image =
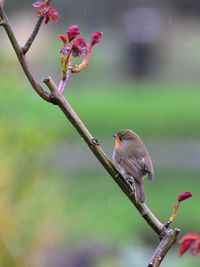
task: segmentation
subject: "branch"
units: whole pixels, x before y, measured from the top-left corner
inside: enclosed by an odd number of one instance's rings
[[[38,81],[36,80],[29,67],[26,59],[22,52],[20,47],[13,32],[11,28],[7,17],[3,8],[2,2],[0,2],[0,17],[3,22],[3,26],[15,51],[16,54],[21,65],[23,70],[32,86],[34,89],[45,101],[50,102],[51,102],[50,95],[50,94],[43,89]]]
[[[166,229],[168,228],[163,228],[163,231],[161,235],[160,234],[161,239],[160,243],[151,259],[149,265],[148,263],[148,267],[156,267],[160,266],[161,263],[164,258],[169,250],[173,245],[176,241],[177,235],[179,234],[180,230],[176,228],[172,228]]]
[[[37,21],[32,33],[31,34],[23,48],[21,49],[23,54],[25,55],[27,53],[36,37],[38,33],[44,19],[44,16],[40,16]]]
[[[63,80],[61,79],[60,83],[58,88],[60,93],[63,94],[65,90],[65,89],[67,86],[70,76],[72,72],[73,64],[73,62],[69,62],[69,68],[68,68],[65,80]]]
[[[58,105],[68,119],[76,129],[87,144],[92,152],[111,176],[121,189],[134,205],[136,207],[140,214],[154,231],[161,237],[161,241],[148,267],[155,267],[159,266],[161,262],[167,254],[168,250],[172,247],[176,240],[179,230],[171,228],[166,228],[156,217],[151,211],[145,203],[137,203],[131,187],[126,181],[116,170],[112,163],[106,155],[102,149],[100,145],[99,140],[93,137],[86,127],[72,108],[64,96],[62,95],[52,79],[50,77],[46,79],[45,78],[44,83],[48,86],[52,93],[52,102]]]
[[[0,15],[1,23],[5,30],[15,51],[19,61],[27,77],[35,91],[46,101],[55,104],[59,106],[62,111],[84,140],[87,144],[93,153],[99,161],[111,176],[121,189],[134,205],[144,219],[154,231],[157,235],[161,236],[161,241],[148,266],[151,267],[155,267],[159,266],[161,262],[167,253],[174,243],[179,232],[179,229],[170,228],[166,228],[156,217],[151,211],[145,203],[137,203],[131,187],[126,181],[116,170],[113,164],[104,152],[101,147],[98,139],[94,138],[83,123],[65,98],[61,93],[56,85],[51,78],[44,79],[44,83],[47,85],[51,92],[50,94],[44,90],[40,84],[35,78],[30,70],[26,59],[25,54],[28,50],[37,34],[43,19],[39,20],[36,26],[24,47],[21,49],[10,26],[9,22],[6,15],[4,11],[2,2],[0,2]],[[71,72],[69,69],[69,76]]]
[[[156,217],[151,211],[146,204],[138,203],[136,201],[132,189],[123,177],[117,172],[112,163],[106,155],[100,146],[98,139],[94,138],[83,123],[75,112],[65,98],[61,93],[51,78],[50,77],[46,79],[45,78],[44,83],[48,86],[52,93],[53,102],[56,103],[63,112],[68,119],[76,129],[94,154],[121,189],[134,205],[136,207],[140,214],[154,231],[161,237],[161,241],[148,266],[149,267],[155,267],[159,266],[161,262],[164,258],[169,250],[173,245],[180,230],[171,228],[166,228]]]
[[[83,123],[75,112],[65,98],[59,91],[59,90],[51,78],[50,77],[46,79],[45,78],[44,83],[48,86],[52,93],[53,102],[56,103],[63,112],[68,119],[76,129],[87,144],[96,157],[101,163],[121,189],[135,206],[141,215],[156,233],[160,234],[163,228],[163,224],[159,221],[146,205],[147,204],[137,203],[136,202],[132,189],[122,176],[118,173],[112,163],[106,155],[102,149],[98,140],[98,139],[94,138]]]

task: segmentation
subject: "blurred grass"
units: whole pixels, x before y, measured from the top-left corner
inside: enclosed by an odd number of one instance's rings
[[[103,176],[96,173],[81,173],[84,175],[78,174],[73,174],[73,181],[71,180],[71,186],[65,186],[70,189],[69,195],[72,202],[72,206],[78,207],[81,202],[81,211],[80,216],[84,230],[79,232],[90,234],[92,224],[92,231],[98,235],[103,230],[103,235],[111,237],[116,242],[125,242],[133,240],[138,236],[151,239],[153,235],[146,223],[139,217],[137,212],[132,205],[120,191],[110,178],[105,175]],[[193,229],[193,231],[198,231],[199,226],[198,201],[199,192],[196,182],[199,173],[183,173],[176,171],[172,171],[160,170],[157,174],[157,179],[152,183],[146,181],[145,186],[149,205],[163,223],[168,220],[172,212],[172,207],[173,203],[177,202],[177,195],[181,192],[187,190],[192,190],[194,197],[182,204],[179,214],[174,224],[178,226],[184,231],[188,229]],[[191,220],[186,220],[183,218],[194,218]],[[86,186],[82,186],[83,179]],[[91,210],[96,211],[91,213]]]
[[[199,138],[200,128],[199,124],[197,123],[200,111],[199,107],[200,103],[200,92],[197,86],[188,88],[187,86],[179,85],[170,86],[170,85],[161,86],[160,84],[156,85],[152,84],[153,85],[130,85],[125,87],[120,85],[115,87],[109,87],[96,88],[80,91],[74,96],[75,93],[71,92],[69,94],[69,98],[75,108],[81,115],[83,119],[95,133],[101,133],[108,136],[108,132],[112,132],[124,128],[131,128],[138,132],[143,136],[147,136],[150,138],[185,138],[189,136],[192,138]]]
[[[93,85],[81,86],[78,88],[69,88],[66,95],[71,104],[91,131],[93,133],[99,137],[109,138],[112,133],[124,128],[132,128],[142,136],[150,138],[171,138],[175,139],[194,138],[199,139],[200,133],[200,125],[198,122],[200,115],[200,92],[197,85],[172,85],[168,84],[164,85],[159,84],[141,85],[134,84],[125,86],[118,85],[114,86],[108,85],[97,86]],[[38,147],[45,145],[46,143],[55,141],[59,138],[73,138],[77,137],[71,125],[63,118],[63,114],[54,106],[44,102],[35,95],[30,87],[16,81],[11,80],[4,82],[1,86],[1,93],[0,97],[3,98],[0,109],[1,113],[1,123],[5,126],[1,131],[5,138],[9,138],[10,142],[17,141],[19,136],[23,137],[24,141],[29,141],[25,138],[32,133]],[[34,142],[29,143],[30,147]],[[21,89],[16,89],[16,87],[21,87]],[[7,129],[6,133],[2,130]]]
[[[0,211],[3,215],[0,220],[0,246],[5,248],[2,253],[5,260],[2,265],[6,267],[17,266],[22,267],[22,259],[26,261],[27,253],[35,253],[48,242],[58,243],[64,241],[71,244],[81,239],[96,238],[110,240],[116,245],[140,242],[145,245],[157,241],[153,233],[130,203],[104,171],[100,169],[96,172],[75,170],[64,174],[60,172],[56,173],[43,157],[50,148],[67,141],[76,140],[78,135],[57,107],[44,102],[34,93],[28,84],[16,78],[1,81],[0,130],[0,173],[1,177],[0,186]],[[98,86],[94,81],[89,84],[68,89],[66,96],[83,121],[96,137],[106,139],[110,139],[111,134],[123,128],[131,128],[146,138],[163,139],[199,139],[200,133],[200,126],[198,122],[200,115],[200,92],[197,85],[146,84],[106,85]],[[176,200],[177,195],[182,191],[190,190],[195,194],[193,198],[183,203],[178,216],[174,224],[181,228],[183,234],[188,231],[199,231],[198,201],[199,197],[199,173],[176,170],[156,170],[156,180],[152,183],[146,182],[145,186],[149,205],[158,217],[164,222],[168,220],[172,211],[172,205]]]

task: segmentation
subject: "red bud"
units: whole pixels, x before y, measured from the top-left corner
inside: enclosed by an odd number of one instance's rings
[[[71,26],[70,26],[67,32],[67,34],[69,42],[70,42],[75,39],[79,34],[80,36],[80,29],[78,25],[73,25]]]
[[[182,192],[182,193],[178,195],[178,202],[181,202],[191,197],[192,197],[192,192]]]
[[[94,33],[93,34],[91,40],[91,44],[90,42],[91,46],[92,46],[97,44],[101,42],[101,38],[103,35],[103,33],[101,32],[96,32]]]

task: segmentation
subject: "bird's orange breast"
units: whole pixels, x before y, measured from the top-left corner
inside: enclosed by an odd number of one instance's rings
[[[122,141],[120,140],[118,136],[116,136],[115,141],[115,148],[119,148],[121,145]]]

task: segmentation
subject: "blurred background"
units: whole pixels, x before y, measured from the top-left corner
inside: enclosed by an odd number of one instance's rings
[[[181,229],[180,237],[190,231],[199,233],[200,216],[199,212],[200,190],[200,122],[200,75],[200,2],[193,0],[175,0],[171,1],[143,0],[130,1],[92,0],[60,1],[51,1],[60,14],[60,20],[56,24],[52,22],[43,26],[28,55],[33,70],[40,81],[50,75],[58,84],[60,77],[60,63],[59,52],[62,45],[57,35],[64,33],[71,24],[79,24],[82,34],[88,41],[93,31],[104,31],[103,43],[94,47],[88,69],[78,74],[72,75],[69,86],[65,94],[71,104],[94,136],[99,139],[104,150],[111,157],[114,144],[112,134],[124,128],[131,128],[139,134],[149,149],[155,167],[155,180],[151,183],[145,180],[145,189],[149,206],[163,223],[169,219],[178,194],[184,191],[193,191],[193,197],[181,205],[180,211],[174,225]],[[130,267],[141,267],[146,266],[158,243],[158,238],[151,229],[97,161],[76,132],[57,107],[44,102],[31,88],[24,75],[4,31],[0,29],[1,42],[0,57],[0,198],[0,265],[6,267]],[[35,11],[31,6],[33,1],[18,1],[6,1],[5,7],[14,31],[20,44],[24,43],[32,30],[36,20]],[[173,266],[180,267],[199,266],[199,256],[193,257],[188,253],[180,258],[178,254],[178,244],[170,252],[163,263],[162,267]]]

